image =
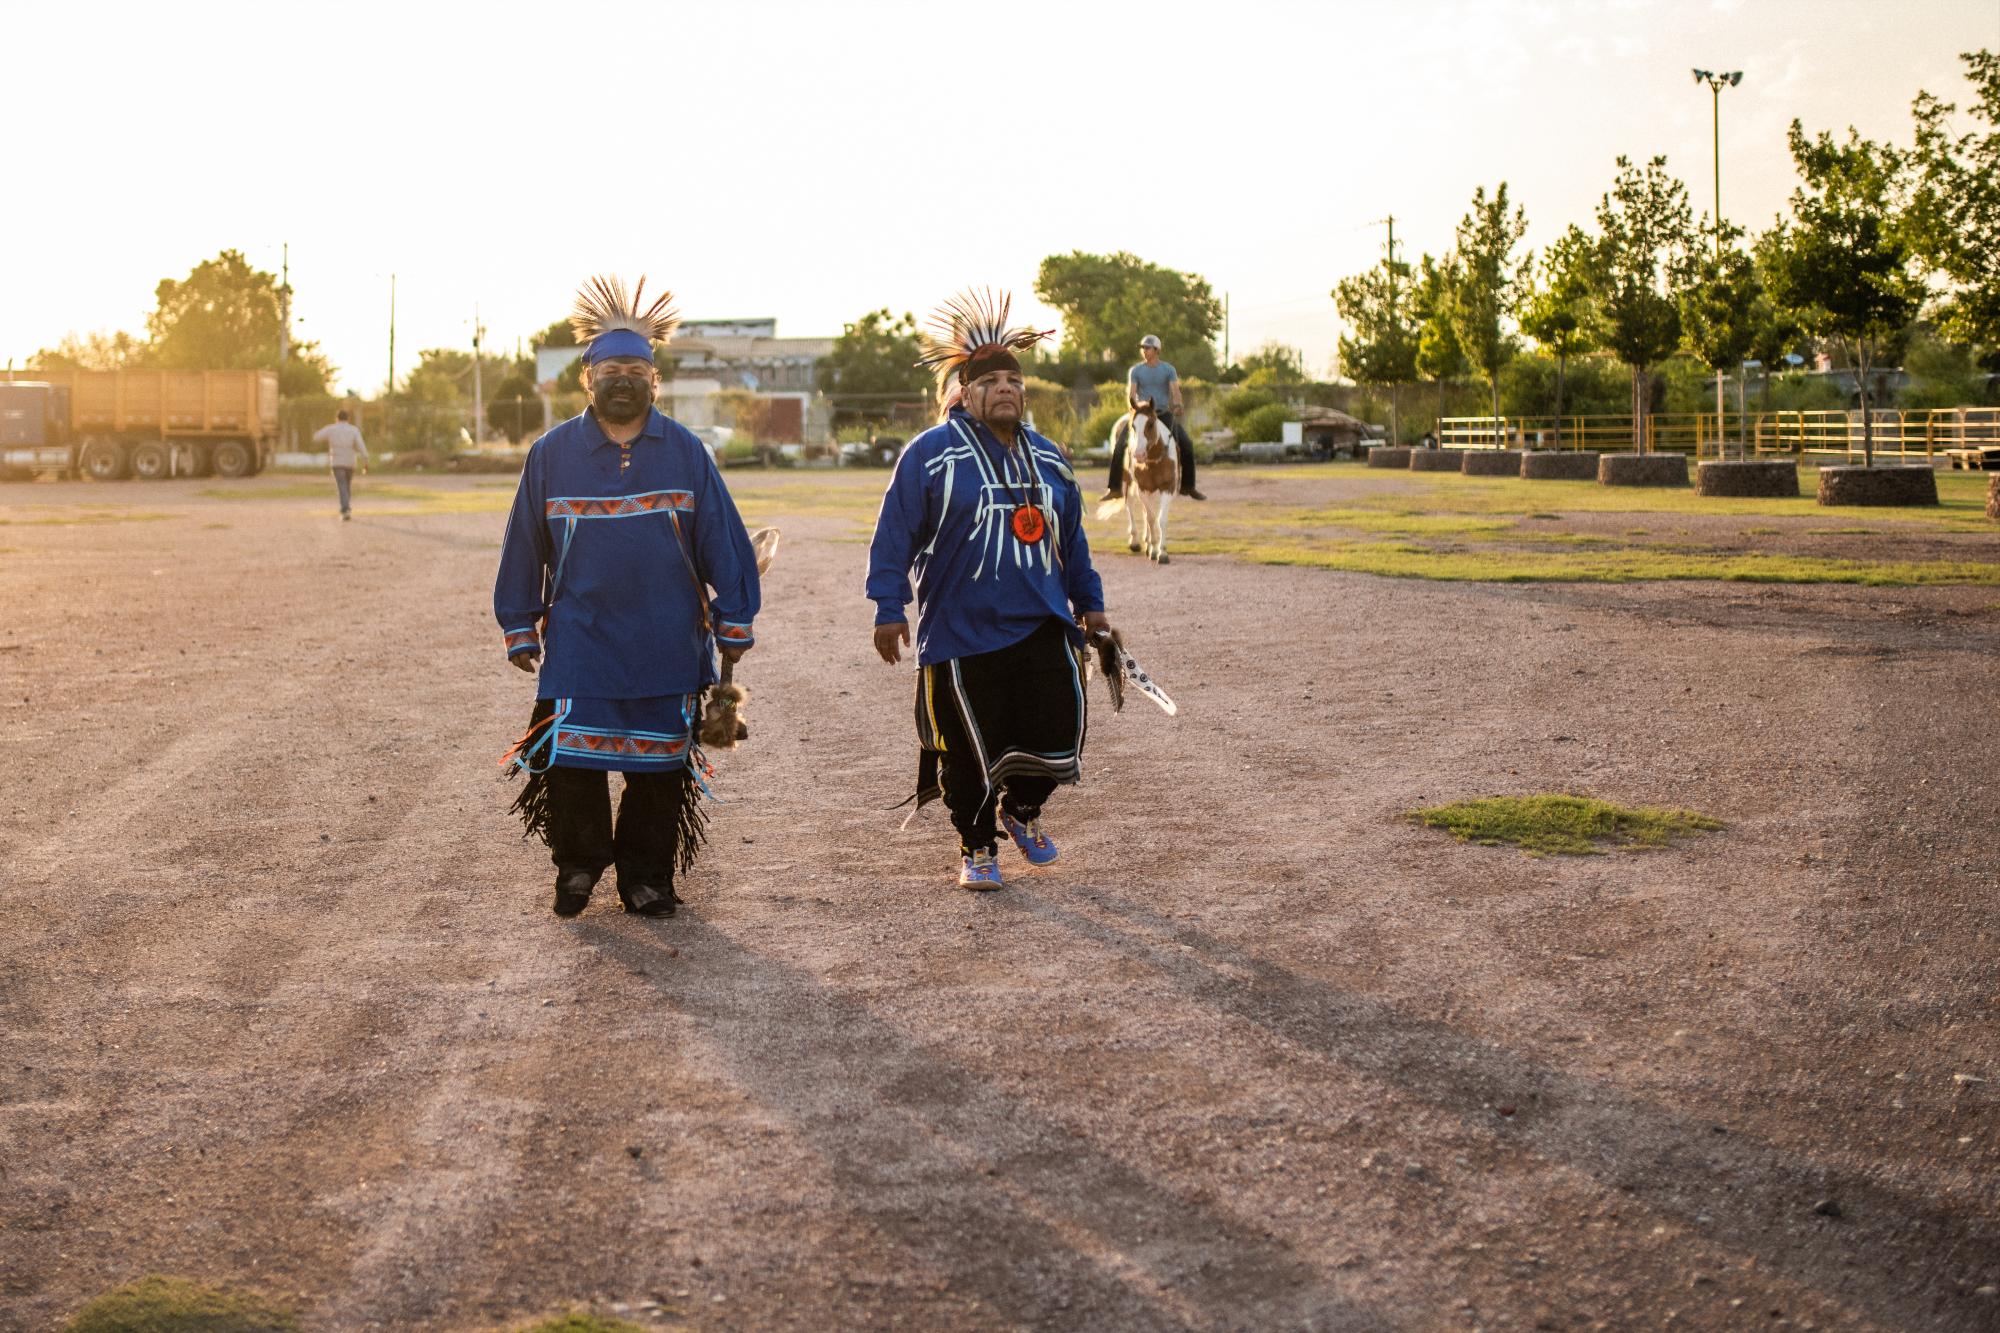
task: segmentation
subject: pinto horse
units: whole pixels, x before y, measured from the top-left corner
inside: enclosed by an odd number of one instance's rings
[[[1177,445],[1172,433],[1159,419],[1152,403],[1143,402],[1119,422],[1118,432],[1128,440],[1121,496],[1101,503],[1096,513],[1099,519],[1111,519],[1122,507],[1128,521],[1128,550],[1144,553],[1158,564],[1169,564],[1165,537],[1168,512],[1179,476]]]

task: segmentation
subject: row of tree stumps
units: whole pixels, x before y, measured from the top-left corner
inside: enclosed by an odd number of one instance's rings
[[[1422,472],[1455,472],[1478,476],[1517,476],[1527,479],[1588,480],[1619,486],[1687,486],[1690,482],[1689,457],[1678,453],[1601,453],[1592,451],[1473,449],[1378,446],[1368,450],[1368,466]],[[1934,471],[1928,465],[1902,466],[1829,466],[1820,468],[1817,498],[1821,505],[1934,506],[1940,504]],[[1800,495],[1797,462],[1786,460],[1705,460],[1696,467],[1693,481],[1703,496],[1768,498]],[[1988,517],[2000,517],[2000,474],[1989,481]]]

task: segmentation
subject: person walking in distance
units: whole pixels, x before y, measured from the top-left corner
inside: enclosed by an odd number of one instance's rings
[[[368,452],[361,431],[351,423],[349,411],[343,408],[336,412],[336,420],[316,432],[313,437],[314,444],[326,447],[329,467],[335,482],[342,520],[351,520],[351,490],[353,474],[358,465],[365,474]]]
[[[1151,402],[1159,421],[1172,432],[1179,460],[1180,474],[1179,494],[1198,501],[1207,498],[1196,488],[1194,449],[1182,422],[1183,410],[1181,387],[1175,367],[1162,359],[1160,338],[1149,333],[1141,339],[1141,360],[1128,371],[1128,406],[1135,409],[1143,402]],[[1121,421],[1113,449],[1107,486],[1099,502],[1114,499],[1122,495],[1130,418]]]

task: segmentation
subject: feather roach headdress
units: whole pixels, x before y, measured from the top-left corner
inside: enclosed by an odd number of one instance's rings
[[[649,307],[641,308],[645,279],[643,275],[629,296],[623,279],[595,275],[579,291],[569,320],[576,336],[587,347],[584,358],[587,364],[613,356],[631,356],[651,360],[653,343],[666,340],[681,321],[678,312],[672,308],[672,292],[661,293]]]
[[[952,378],[963,384],[997,368],[1020,369],[1016,351],[1032,346],[1054,332],[1007,327],[1012,297],[988,290],[962,292],[943,303],[929,318],[929,327],[920,333],[921,356],[916,364],[933,370],[943,397]]]

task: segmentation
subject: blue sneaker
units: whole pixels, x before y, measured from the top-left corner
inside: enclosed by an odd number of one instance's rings
[[[993,853],[981,850],[964,857],[958,883],[963,888],[979,891],[1003,888],[1003,881]]]
[[[1043,829],[1039,817],[1022,823],[1003,811],[1000,816],[1002,824],[1031,865],[1046,865],[1055,861],[1059,855],[1059,850]]]

